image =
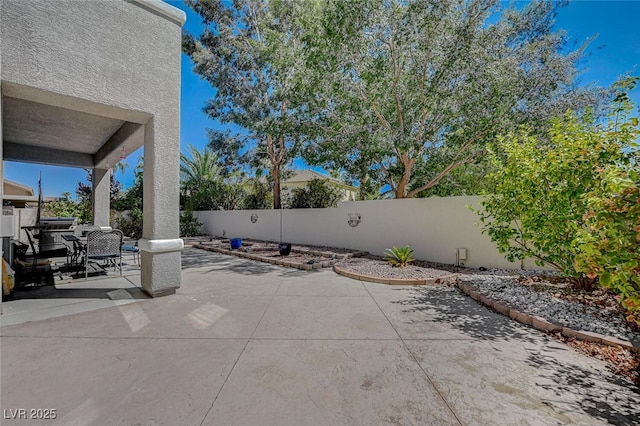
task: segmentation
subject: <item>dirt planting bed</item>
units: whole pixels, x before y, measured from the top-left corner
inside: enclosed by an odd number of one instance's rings
[[[293,245],[289,255],[281,255],[277,242],[250,240],[243,239],[241,247],[237,249],[231,249],[230,239],[212,237],[204,239],[193,239],[186,242],[194,247],[206,250],[235,256],[277,265],[305,270],[334,267],[335,262],[365,255],[365,252],[337,248],[297,245]]]

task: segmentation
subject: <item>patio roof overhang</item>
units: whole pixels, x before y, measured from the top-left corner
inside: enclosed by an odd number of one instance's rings
[[[127,111],[67,96],[56,94],[8,82],[2,82],[2,103],[3,107],[2,122],[4,145],[3,153],[5,160],[75,167],[107,169],[140,147],[144,144],[143,124],[151,118],[150,114],[133,111]]]

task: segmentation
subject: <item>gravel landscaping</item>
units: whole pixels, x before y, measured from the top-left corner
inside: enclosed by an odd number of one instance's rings
[[[337,264],[339,267],[349,272],[381,278],[402,279],[421,279],[436,278],[451,275],[451,272],[426,266],[409,265],[405,267],[390,267],[387,262],[376,257],[370,256],[356,257],[342,261]]]
[[[554,293],[552,286],[547,292],[520,284],[517,276],[468,274],[459,276],[460,280],[470,285],[482,294],[507,306],[529,314],[542,317],[553,323],[576,330],[582,330],[610,336],[629,341],[640,347],[640,333],[630,328],[626,323],[617,308],[611,305],[591,306],[580,302],[563,299],[558,291]]]

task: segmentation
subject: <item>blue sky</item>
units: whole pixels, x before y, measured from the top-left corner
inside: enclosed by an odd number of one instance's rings
[[[566,7],[561,9],[556,24],[556,28],[566,30],[571,41],[579,43],[593,36],[598,36],[590,45],[587,51],[588,55],[584,64],[585,71],[580,78],[580,84],[594,83],[607,87],[623,74],[640,75],[640,26],[637,21],[640,14],[640,1],[600,1],[574,0]],[[214,92],[210,85],[202,80],[192,72],[192,65],[188,57],[182,54],[181,118],[180,144],[183,151],[189,143],[201,149],[207,144],[206,129],[216,127],[215,123],[202,112],[202,108]],[[45,196],[57,196],[68,191],[74,197],[77,181],[86,181],[86,172],[82,169],[77,169],[22,163],[4,162],[4,178],[37,188],[38,174],[42,173],[42,188]],[[187,20],[185,27],[191,33],[200,33],[201,24],[199,16],[192,11],[181,1],[164,1],[186,12]],[[124,161],[130,165],[124,174],[119,171],[116,176],[125,188],[132,184],[134,167],[143,153],[141,149],[127,157]],[[640,104],[640,87],[631,94],[636,104]],[[302,163],[297,161],[296,166],[301,167]]]

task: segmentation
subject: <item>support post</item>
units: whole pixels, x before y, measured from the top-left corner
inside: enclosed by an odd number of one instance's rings
[[[174,293],[181,283],[181,251],[184,247],[183,242],[179,237],[179,159],[180,155],[179,136],[179,125],[172,125],[173,120],[161,120],[154,116],[145,126],[143,184],[143,238],[138,242],[141,253],[141,282],[143,290],[152,297],[162,296]]]
[[[110,181],[111,169],[93,169],[92,180],[92,196],[93,218],[93,225],[102,226],[110,226]]]

